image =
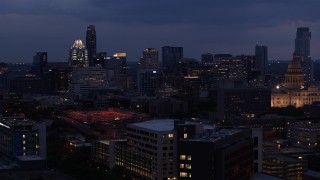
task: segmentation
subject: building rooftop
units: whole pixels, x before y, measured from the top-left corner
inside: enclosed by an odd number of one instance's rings
[[[132,124],[128,125],[131,126],[143,128],[152,130],[157,131],[169,131],[174,130],[174,119],[158,119],[154,120],[142,122]]]
[[[187,141],[210,141],[212,142],[217,141],[226,137],[229,136],[233,135],[242,131],[243,130],[237,129],[223,129],[216,131],[214,129],[210,129],[212,130],[212,133],[208,134],[204,134],[200,136],[188,139],[184,139]]]
[[[124,142],[128,140],[125,139],[117,139],[113,140],[100,140],[99,142],[102,144],[109,145],[111,141],[114,142]]]
[[[0,117],[0,126],[2,126],[9,129],[14,126],[28,125],[32,125],[35,124],[35,121],[28,119],[27,119],[24,117]]]
[[[319,178],[320,180],[320,172],[309,170],[306,172],[305,171],[305,175],[309,177],[317,178],[318,179]]]
[[[17,156],[17,160],[18,159],[21,161],[32,161],[45,160],[45,159],[39,156],[35,155],[30,155],[26,156]]]
[[[261,180],[282,180],[282,178],[280,178],[270,175],[262,173],[255,173],[254,175],[254,179]]]

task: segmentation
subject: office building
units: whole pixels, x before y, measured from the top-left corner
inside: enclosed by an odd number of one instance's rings
[[[201,63],[207,65],[212,65],[214,60],[214,55],[210,53],[205,53],[207,54],[202,54],[201,57]]]
[[[99,58],[104,59],[103,62],[103,66],[107,73],[108,79],[110,86],[114,86],[119,87],[123,89],[125,89],[127,85],[126,66],[126,53],[122,53],[124,52],[120,53],[116,53],[111,57],[104,56],[104,54],[99,54],[103,56],[99,57]]]
[[[69,65],[76,68],[79,67],[88,67],[89,65],[88,56],[88,52],[87,50],[80,39],[77,39],[73,44],[70,49],[69,54]]]
[[[117,61],[119,61],[120,66],[120,70],[119,74],[123,76],[127,75],[126,74],[127,62],[126,63],[127,54],[124,52],[117,52],[119,53],[115,53],[113,56],[113,58]]]
[[[98,66],[98,67],[77,68],[72,69],[70,84],[69,88],[69,92],[75,96],[80,98],[87,95],[90,91],[91,90],[102,88],[102,89],[107,87],[108,85],[107,76],[106,72],[103,68]]]
[[[269,154],[271,155],[266,155],[263,160],[263,173],[264,173],[278,177],[285,179],[302,179],[302,175],[303,173],[306,169],[306,167],[303,162],[303,157],[292,157],[282,154],[273,154],[275,155]]]
[[[140,58],[139,67],[141,69],[157,69],[159,68],[158,55],[158,51],[154,48],[148,48],[143,51],[143,57]]]
[[[111,169],[117,166],[118,167],[124,167],[125,165],[126,145],[127,140],[123,140],[121,139],[119,140],[102,140],[96,141],[92,143],[92,156],[91,156],[94,162],[106,165],[107,167]]]
[[[295,51],[298,59],[301,63],[302,66],[305,79],[305,82],[309,82],[313,80],[313,61],[311,60],[310,53],[310,48],[311,32],[310,32],[308,27],[298,27],[297,29],[295,43]]]
[[[176,162],[177,158],[176,154],[177,142],[176,134],[174,130],[174,119],[157,119],[159,120],[154,120],[131,124],[127,126],[127,140],[128,144],[127,149],[128,156],[126,160],[127,164],[126,168],[135,175],[144,179],[156,179],[160,180],[165,179],[173,180],[177,176]]]
[[[51,90],[50,89],[50,88],[47,81],[41,78],[29,75],[25,75],[27,76],[18,76],[11,79],[10,80],[9,85],[10,83],[10,92],[11,94],[15,94],[19,96],[25,94],[41,94],[46,93]]]
[[[9,82],[8,73],[9,71],[8,64],[4,63],[0,63],[0,97],[5,97],[8,92],[9,87],[9,83],[7,82]]]
[[[97,52],[97,57],[95,59],[95,64],[94,62],[95,66],[99,65],[100,66],[105,67],[104,62],[105,64],[105,60],[106,60],[108,56],[107,57],[107,52],[99,52],[98,54]]]
[[[226,120],[234,116],[255,117],[265,113],[269,110],[271,102],[271,90],[268,88],[241,87],[237,88],[231,87],[221,87],[218,90],[217,98],[218,96],[218,108],[217,106],[219,120]]]
[[[266,66],[268,62],[268,47],[264,45],[260,45],[257,43],[255,47],[256,64],[256,68],[259,70],[261,75],[266,75]]]
[[[252,128],[252,132],[253,144],[254,161],[253,168],[255,173],[257,172],[261,173],[262,171],[263,152],[263,133],[263,129],[262,127],[258,127],[256,128]]]
[[[307,148],[312,148],[317,147],[320,139],[320,122],[315,120],[307,120],[309,121],[304,121],[292,123],[291,122],[288,126],[288,133],[287,135],[289,140],[293,145],[302,147]]]
[[[170,73],[176,72],[179,62],[183,57],[183,47],[177,47],[165,46],[163,47],[162,48],[162,65],[165,71],[165,72]]]
[[[9,159],[17,162],[21,169],[45,169],[46,167],[46,123],[37,123],[33,120],[27,119],[24,117],[0,117],[0,154],[5,157]]]
[[[156,91],[159,86],[159,78],[160,74],[159,71],[151,69],[139,69],[137,73],[137,81],[138,91],[140,95],[146,95],[151,96],[155,95]]]
[[[61,67],[52,67],[50,73],[50,77],[51,83],[50,88],[51,86],[51,91],[56,93],[59,92],[67,92],[69,89],[69,83],[71,79],[71,76],[72,68],[68,66],[63,66]]]
[[[35,71],[35,74],[37,77],[44,78],[45,70],[46,72],[46,67],[48,62],[47,57],[48,59],[47,52],[36,52],[34,56],[33,57],[33,66],[35,67],[33,67]]]
[[[88,53],[88,56],[89,66],[95,66],[96,51],[97,47],[96,34],[95,26],[93,25],[91,25],[87,27],[86,36],[86,45]]]
[[[244,130],[232,129],[222,129],[220,130],[213,130],[209,133],[193,137],[180,139],[178,146],[178,179],[200,179],[204,180],[208,179],[250,179],[253,175],[253,141],[251,137],[251,129]]]

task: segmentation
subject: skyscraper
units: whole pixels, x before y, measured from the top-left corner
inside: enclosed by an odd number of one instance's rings
[[[266,71],[266,65],[268,61],[268,47],[264,45],[260,45],[257,43],[255,47],[256,64],[257,69],[260,71],[261,75],[265,75]]]
[[[33,57],[33,63],[35,72],[37,76],[43,78],[44,76],[45,66],[46,68],[47,62],[47,52],[36,52],[36,53]]]
[[[180,61],[183,57],[183,47],[175,47],[165,46],[163,47],[162,48],[162,66],[165,68],[166,72],[172,73],[176,69],[179,63],[179,59]]]
[[[302,66],[304,75],[305,77],[305,81],[308,82],[312,80],[313,78],[313,63],[310,56],[310,48],[311,32],[310,32],[308,27],[298,27],[297,29],[295,43],[295,52],[297,57],[300,61]]]
[[[95,66],[96,50],[96,35],[95,26],[93,25],[91,25],[87,27],[86,36],[86,45],[88,52],[89,67],[90,66]]]
[[[202,54],[201,56],[201,60],[202,64],[207,64],[205,65],[209,64],[213,64],[214,59],[214,55],[210,53],[205,53],[207,54]]]
[[[158,67],[159,62],[158,61],[158,53],[157,49],[153,48],[146,48],[143,52],[143,57],[141,57],[140,62],[140,68],[145,69],[157,69]]]
[[[77,39],[73,44],[70,49],[69,56],[69,65],[73,67],[88,67],[89,64],[88,59],[88,52],[87,50],[80,39]]]

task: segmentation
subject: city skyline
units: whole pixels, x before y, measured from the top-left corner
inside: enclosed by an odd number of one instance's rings
[[[311,59],[320,59],[320,54],[318,50],[320,46],[320,21],[317,16],[317,6],[320,2],[312,1],[305,2],[293,1],[289,4],[284,1],[268,1],[263,2],[245,1],[240,3],[232,2],[234,6],[230,6],[230,2],[220,2],[204,0],[199,3],[188,0],[183,3],[158,1],[146,4],[143,0],[132,2],[112,1],[105,2],[98,0],[91,1],[83,0],[75,4],[70,1],[59,2],[53,1],[44,1],[40,3],[33,0],[13,0],[9,1],[5,0],[0,8],[0,22],[7,27],[0,30],[0,47],[2,51],[0,61],[7,62],[32,62],[33,53],[41,51],[48,52],[48,62],[60,61],[67,62],[69,48],[75,39],[85,40],[87,26],[95,24],[97,36],[97,52],[106,52],[110,55],[116,52],[127,52],[129,62],[138,62],[142,51],[147,48],[156,48],[159,52],[163,46],[184,47],[184,56],[201,60],[201,54],[208,53],[229,53],[234,55],[247,54],[254,54],[254,47],[257,41],[261,44],[268,46],[269,50],[269,59],[289,60],[294,49],[294,40],[297,27],[309,27],[312,34],[311,47]],[[270,14],[277,14],[276,18]]]

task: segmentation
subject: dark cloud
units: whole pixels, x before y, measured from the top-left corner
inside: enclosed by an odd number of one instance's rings
[[[124,0],[14,0],[2,0],[0,8],[0,22],[3,26],[0,30],[0,49],[2,49],[0,60],[12,60],[23,59],[30,62],[34,51],[47,50],[52,59],[66,61],[69,47],[74,39],[79,38],[84,39],[86,26],[90,24],[95,24],[97,29],[99,50],[111,53],[117,51],[127,51],[130,56],[131,60],[137,60],[143,48],[150,47],[159,48],[164,45],[171,45],[184,46],[186,55],[197,58],[204,52],[243,54],[252,54],[254,43],[258,41],[269,46],[270,52],[270,58],[276,58],[285,59],[290,58],[294,45],[296,26],[308,26],[312,32],[312,57],[320,58],[320,52],[315,50],[319,48],[320,30],[320,20],[318,14],[319,0],[290,0],[244,0],[239,1],[229,0],[220,1],[212,0],[166,0],[158,1],[136,0],[132,1]]]

